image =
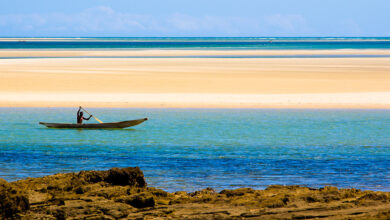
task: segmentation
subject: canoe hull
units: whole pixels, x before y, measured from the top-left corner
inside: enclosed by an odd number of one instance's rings
[[[57,123],[51,123],[39,122],[39,124],[43,125],[49,128],[68,128],[87,129],[107,129],[124,128],[131,127],[142,123],[147,120],[149,120],[147,118],[143,118],[143,119],[132,120],[126,121],[107,123],[102,123],[96,124],[98,123],[90,124],[77,124]]]

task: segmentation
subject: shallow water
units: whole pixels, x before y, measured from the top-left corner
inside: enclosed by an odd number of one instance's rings
[[[150,120],[132,129],[116,130],[95,130],[49,129],[39,125],[38,121],[55,122],[74,122],[77,109],[65,108],[0,108],[0,176],[10,181],[28,177],[36,177],[56,173],[95,169],[101,170],[116,167],[138,166],[143,170],[149,185],[172,191],[182,190],[191,191],[207,187],[212,187],[217,189],[247,187],[261,189],[271,184],[291,185],[296,184],[317,187],[328,185],[366,189],[390,191],[390,110],[333,110],[215,109],[89,109],[104,122],[117,121],[148,117]]]

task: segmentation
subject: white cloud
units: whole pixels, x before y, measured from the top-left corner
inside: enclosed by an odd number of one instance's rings
[[[244,26],[248,26],[250,24],[237,18],[227,17],[209,16],[195,17],[183,14],[174,14],[167,19],[168,23],[175,29],[179,31],[186,32],[197,32],[201,33],[204,31],[216,33],[216,32],[229,33],[238,33],[240,29]]]
[[[107,33],[135,33],[135,32],[154,28],[155,23],[150,16],[131,14],[115,12],[114,10],[109,7],[100,6],[93,8],[87,9],[79,13],[72,14],[56,13],[50,13],[38,15],[36,14],[28,14],[24,15],[18,14],[4,15],[0,15],[0,35],[1,35],[8,30],[12,30],[16,32],[26,30],[34,30],[35,33],[43,33],[42,35],[58,34],[59,35],[70,33],[77,33],[87,35],[90,33],[94,34],[98,33],[102,34]],[[58,33],[60,31],[63,33]]]
[[[340,31],[341,31],[346,35],[351,35],[360,36],[362,33],[360,26],[354,21],[351,19],[346,19],[340,22]]]
[[[293,15],[273,14],[275,15],[270,15],[265,17],[265,21],[266,21],[268,25],[272,26],[277,29],[284,32],[298,32],[307,29],[306,21],[303,16],[299,15]]]
[[[293,34],[307,30],[306,20],[300,15],[286,15],[278,14],[262,17],[262,19],[251,17],[215,16],[209,15],[197,17],[179,13],[157,17],[152,15],[125,13],[116,11],[109,7],[103,6],[90,8],[80,12],[71,14],[59,13],[35,14],[22,14],[0,15],[0,36],[8,35],[12,33],[23,35],[30,34],[36,36],[256,36]]]

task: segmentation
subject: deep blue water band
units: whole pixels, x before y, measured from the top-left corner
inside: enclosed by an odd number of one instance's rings
[[[196,41],[192,40],[186,41],[167,41],[149,41],[145,40],[131,41],[115,41],[101,40],[87,41],[83,40],[61,41],[62,40],[54,41],[53,40],[47,41],[30,41],[26,40],[14,41],[0,41],[0,49],[244,49],[285,50],[315,50],[338,49],[390,49],[390,41],[382,40],[346,41],[339,40],[335,41],[300,41],[302,40],[294,41],[245,41],[241,39],[225,41],[209,41],[205,40],[201,41]]]

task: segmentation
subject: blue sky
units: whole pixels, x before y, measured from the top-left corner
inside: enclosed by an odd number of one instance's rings
[[[148,36],[152,37],[165,36],[226,36],[230,37],[251,36],[280,36],[284,37],[297,36],[390,36],[390,0],[384,0],[233,0],[199,0],[195,1],[179,0],[65,0],[61,1],[49,0],[0,0],[0,36],[53,37],[100,37],[137,37]]]

